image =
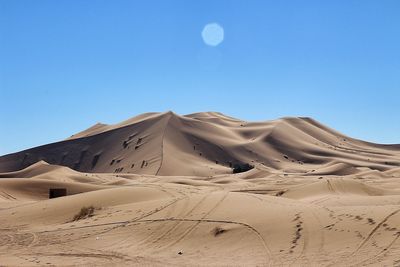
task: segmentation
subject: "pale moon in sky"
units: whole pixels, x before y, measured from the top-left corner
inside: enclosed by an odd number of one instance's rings
[[[216,46],[220,44],[224,39],[224,30],[222,26],[217,23],[210,23],[204,26],[201,34],[204,42],[208,45],[211,46]]]

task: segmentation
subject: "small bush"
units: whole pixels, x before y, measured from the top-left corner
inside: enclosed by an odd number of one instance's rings
[[[243,163],[245,164],[235,164],[233,167],[233,171],[234,175],[236,173],[246,172],[254,168],[255,167],[247,163]]]
[[[220,227],[215,227],[213,231],[214,236],[217,236],[225,232],[226,230]]]
[[[91,206],[87,206],[89,207],[82,207],[80,211],[73,217],[73,221],[76,221],[88,218],[93,216],[95,209],[95,207]]]
[[[123,142],[123,147],[124,149],[128,147],[129,143],[126,141]]]

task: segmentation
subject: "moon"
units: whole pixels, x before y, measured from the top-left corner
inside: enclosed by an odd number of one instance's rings
[[[224,30],[222,26],[217,23],[210,23],[206,25],[205,25],[203,29],[201,34],[204,42],[206,45],[213,46],[217,46],[224,41]]]

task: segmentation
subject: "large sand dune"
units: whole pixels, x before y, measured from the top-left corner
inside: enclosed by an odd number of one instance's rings
[[[97,124],[63,141],[34,148],[0,157],[0,266],[144,266],[230,265],[239,266],[400,266],[400,145],[379,145],[347,137],[309,118],[286,118],[265,122],[246,122],[213,112],[192,114],[183,116],[168,113],[147,113],[115,125]],[[66,188],[69,196],[52,199],[47,199],[50,188]],[[80,217],[76,216],[83,207],[94,207]],[[249,165],[255,167],[247,171]]]

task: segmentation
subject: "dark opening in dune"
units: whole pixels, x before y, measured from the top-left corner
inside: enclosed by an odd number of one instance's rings
[[[65,188],[50,188],[49,191],[49,199],[55,198],[62,197],[67,195],[67,189]]]

